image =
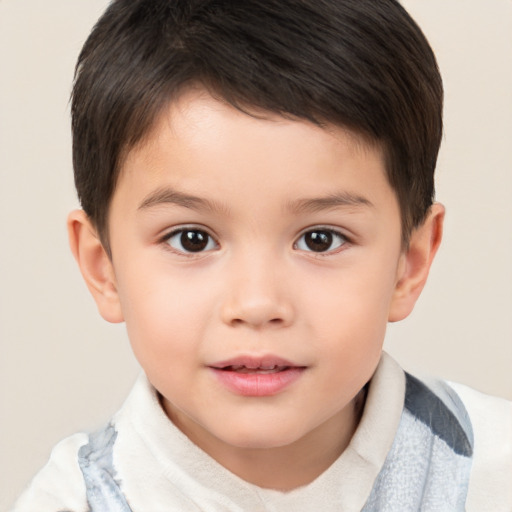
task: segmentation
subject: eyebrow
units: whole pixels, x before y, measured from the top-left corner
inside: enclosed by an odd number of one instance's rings
[[[361,196],[345,192],[331,194],[324,197],[300,199],[292,202],[288,205],[290,210],[297,213],[317,212],[333,208],[342,207],[368,207],[373,208],[374,206],[370,200]]]
[[[146,197],[139,206],[137,210],[145,210],[159,205],[170,204],[176,205],[191,209],[210,211],[214,212],[223,211],[227,208],[216,202],[211,201],[207,199],[187,194],[168,188],[160,188],[147,195]]]
[[[227,209],[224,205],[204,198],[183,193],[170,188],[160,188],[147,195],[138,208],[140,210],[145,210],[159,205],[170,204],[176,205],[191,209],[208,211],[213,212],[226,211]],[[312,213],[339,207],[374,207],[373,203],[364,197],[345,192],[331,194],[323,197],[299,199],[288,204],[288,209],[295,213]]]

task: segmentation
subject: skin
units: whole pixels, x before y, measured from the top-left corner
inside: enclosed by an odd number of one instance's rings
[[[387,323],[407,317],[421,291],[441,237],[444,209],[436,203],[422,226],[413,232],[408,250],[402,248],[399,204],[385,174],[382,151],[341,127],[320,128],[307,122],[288,120],[272,114],[252,118],[198,90],[190,90],[164,112],[143,144],[128,152],[110,207],[109,230],[112,258],[108,257],[84,212],[72,212],[68,223],[72,250],[103,317],[112,322],[125,322],[133,350],[149,379],[162,396],[162,405],[169,418],[196,444],[236,475],[260,486],[288,490],[312,481],[330,466],[346,447],[359,422],[364,388],[379,362]],[[238,356],[282,358],[301,368],[300,376],[284,389],[269,396],[244,396],[225,387],[211,366]],[[187,252],[181,242],[181,230],[199,230],[207,243],[202,251]],[[332,238],[326,246],[308,245],[314,233]]]

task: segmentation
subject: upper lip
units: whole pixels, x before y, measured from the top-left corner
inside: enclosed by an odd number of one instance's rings
[[[268,370],[276,368],[305,367],[302,365],[298,365],[280,357],[272,355],[253,356],[249,355],[236,356],[236,357],[210,364],[208,366],[215,369],[219,369],[242,368]]]

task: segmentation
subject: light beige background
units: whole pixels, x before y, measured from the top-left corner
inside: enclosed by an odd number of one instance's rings
[[[68,102],[74,64],[83,40],[107,2],[103,0],[0,0],[0,423],[0,510],[5,510],[33,474],[46,460],[52,447],[60,438],[82,429],[96,428],[120,406],[138,371],[122,326],[110,326],[100,319],[68,251],[65,227],[66,212],[77,205],[72,184]],[[388,329],[387,348],[407,369],[464,382],[486,392],[512,398],[512,0],[408,0],[403,2],[421,25],[437,53],[446,88],[446,132],[438,168],[438,199],[448,207],[445,241],[433,269],[429,283],[411,318]]]

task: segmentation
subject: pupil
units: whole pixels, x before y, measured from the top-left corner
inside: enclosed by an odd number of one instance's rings
[[[181,243],[184,249],[190,252],[197,252],[201,251],[205,249],[208,243],[208,235],[201,231],[184,231],[181,235]]]
[[[331,247],[332,243],[332,233],[325,231],[315,231],[306,234],[305,240],[307,247],[311,250],[315,252],[322,252],[326,251]]]

